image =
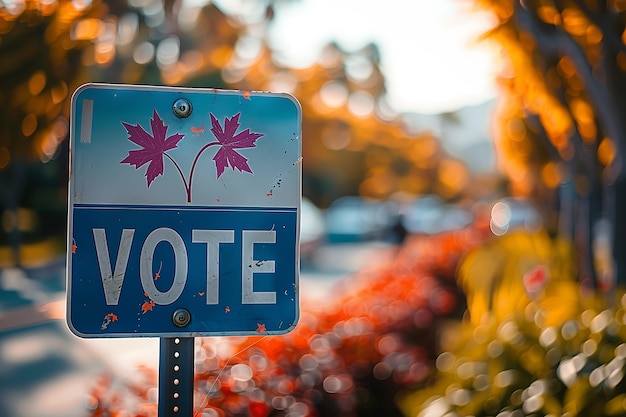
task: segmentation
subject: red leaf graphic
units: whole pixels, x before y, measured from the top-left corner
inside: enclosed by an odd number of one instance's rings
[[[215,161],[218,179],[222,175],[226,167],[229,166],[234,170],[235,168],[241,171],[253,173],[247,162],[247,159],[234,149],[249,148],[256,147],[255,141],[264,134],[251,132],[247,129],[238,133],[236,132],[240,126],[239,122],[240,112],[230,118],[226,117],[223,128],[215,116],[211,113],[210,115],[212,128],[211,131],[217,139],[221,146],[212,159]]]
[[[167,136],[167,127],[154,109],[153,117],[150,121],[152,136],[139,124],[133,125],[123,122],[122,123],[128,133],[130,141],[140,146],[142,149],[131,150],[126,158],[120,162],[136,166],[137,169],[147,163],[149,164],[145,174],[147,180],[148,188],[156,177],[163,174],[164,165],[163,162],[163,156],[166,151],[176,148],[179,141],[183,139],[184,135],[177,133]]]

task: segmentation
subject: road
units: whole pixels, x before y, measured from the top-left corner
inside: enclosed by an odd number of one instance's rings
[[[129,381],[143,376],[136,370],[143,366],[156,370],[159,360],[159,338],[99,339],[81,339],[70,333],[65,324],[65,269],[63,260],[58,260],[42,267],[25,270],[6,268],[0,271],[0,416],[17,417],[80,417],[86,414],[89,390],[104,372],[118,381]],[[380,260],[389,253],[390,245],[383,243],[333,245],[320,247],[309,261],[303,262],[300,283],[302,294],[306,294],[308,300],[327,296],[337,282],[370,264],[374,258]]]

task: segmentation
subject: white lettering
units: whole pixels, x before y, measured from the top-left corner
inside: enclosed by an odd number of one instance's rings
[[[219,304],[219,243],[234,243],[234,230],[192,230],[192,243],[207,243],[207,259],[206,263],[207,273],[206,304]]]
[[[145,238],[139,254],[139,277],[143,290],[154,303],[161,305],[169,305],[178,300],[184,291],[188,277],[189,260],[185,241],[174,229],[162,227],[154,230]],[[255,254],[255,244],[276,244],[276,230],[241,230],[241,301],[243,305],[258,304],[276,304],[277,296],[275,291],[255,291],[255,279],[270,279],[274,277],[255,278],[255,274],[275,274],[276,270],[275,259],[259,259]],[[121,236],[116,258],[112,260],[109,251],[106,230],[101,228],[92,229],[105,298],[106,305],[118,305],[126,273],[134,237],[136,229],[123,229]],[[235,244],[235,230],[195,230],[191,230],[191,241],[195,244],[206,244],[206,305],[217,305],[220,301],[220,244]],[[165,291],[161,291],[156,285],[154,272],[155,252],[160,243],[169,244],[174,254],[174,274],[171,286]],[[112,261],[116,262],[113,270]]]
[[[135,229],[123,229],[117,255],[114,272],[112,274],[111,263],[105,229],[93,228],[93,232],[95,247],[107,306],[108,305],[117,305],[118,303],[124,279],[132,243],[134,233]]]
[[[254,291],[254,273],[275,273],[275,260],[254,260],[254,247],[255,243],[276,243],[276,232],[273,230],[268,231],[258,230],[244,230],[242,233],[242,304],[276,304],[276,292],[262,291]]]
[[[149,234],[144,242],[141,252],[140,259],[140,277],[143,289],[156,304],[163,305],[167,305],[176,301],[182,293],[186,284],[188,267],[187,260],[187,251],[183,240],[177,232],[169,228],[160,228],[153,231]],[[170,244],[173,250],[175,259],[175,269],[173,283],[169,290],[162,292],[157,289],[153,277],[153,264],[154,252],[157,246],[160,242],[166,242]]]

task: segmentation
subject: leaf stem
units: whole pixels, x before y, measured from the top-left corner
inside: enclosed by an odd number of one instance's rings
[[[220,141],[214,141],[216,142],[211,142],[204,145],[199,151],[196,155],[194,159],[190,170],[189,179],[189,185],[187,189],[187,192],[188,202],[191,202],[191,194],[192,182],[193,174],[194,174],[197,163],[202,153],[211,146],[216,145],[220,145]],[[181,175],[182,177],[182,173],[181,171]]]
[[[171,161],[178,171],[184,186],[186,192],[187,198],[187,202],[191,202],[191,189],[190,185],[188,185],[184,175],[180,167],[176,161],[168,154],[165,152],[162,154],[165,156]]]

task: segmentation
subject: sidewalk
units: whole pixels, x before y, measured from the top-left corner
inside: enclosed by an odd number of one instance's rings
[[[0,416],[15,417],[80,417],[86,415],[89,389],[103,372],[107,372],[119,381],[132,379],[138,366],[143,365],[157,369],[159,354],[159,339],[81,339],[71,334],[65,323],[65,312],[64,263],[59,261],[45,267],[25,271],[8,268],[0,271]]]

